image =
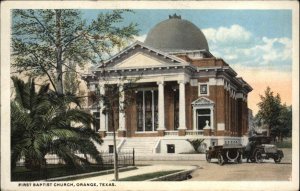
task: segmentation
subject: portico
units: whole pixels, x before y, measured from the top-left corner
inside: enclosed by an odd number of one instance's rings
[[[134,82],[135,89],[133,99],[127,103],[129,105],[124,108],[124,101],[126,100],[127,92],[122,88],[131,83],[132,79],[122,82],[122,84],[116,82],[118,81],[112,79],[106,82],[106,84],[119,86],[120,95],[119,100],[119,107],[124,109],[124,111],[119,111],[118,120],[118,135],[121,137],[134,136],[143,136],[143,134],[150,136],[163,136],[170,131],[174,132],[178,132],[178,134],[185,135],[185,131],[187,130],[185,113],[186,107],[185,90],[185,86],[189,80],[189,77],[183,73],[182,74],[164,75],[158,77],[146,76]],[[111,135],[108,125],[105,121],[107,120],[107,116],[102,113],[104,107],[103,100],[99,100],[100,111],[100,125],[98,130],[102,136]],[[105,84],[99,80],[98,87],[100,94],[105,94]],[[177,103],[177,113],[175,106]],[[173,117],[169,117],[170,114]],[[129,133],[125,133],[129,130]]]

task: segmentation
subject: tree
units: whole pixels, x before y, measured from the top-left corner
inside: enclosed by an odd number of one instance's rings
[[[79,167],[83,164],[89,164],[88,159],[76,155],[77,151],[85,155],[89,155],[101,164],[101,157],[93,142],[93,141],[101,145],[102,141],[98,134],[91,130],[90,125],[93,121],[93,117],[89,113],[85,112],[79,108],[73,108],[69,107],[71,103],[75,104],[79,107],[80,103],[79,99],[75,96],[71,94],[67,95],[58,95],[49,89],[49,84],[43,85],[36,92],[36,84],[30,79],[27,83],[15,77],[12,77],[15,89],[15,98],[11,102],[11,162],[13,169],[22,156],[25,158],[25,166],[30,169],[39,169],[45,167],[46,162],[45,155],[50,152],[57,155],[65,161],[69,165],[75,167]]]
[[[104,69],[105,67],[102,61],[106,59],[116,48],[120,49],[122,47],[137,34],[136,24],[131,23],[125,26],[122,26],[123,17],[122,16],[124,12],[132,12],[128,10],[115,10],[110,13],[99,14],[97,18],[89,23],[82,19],[79,10],[65,10],[61,9],[59,10],[13,10],[12,45],[12,55],[13,61],[12,65],[16,72],[23,73],[25,70],[29,76],[38,77],[47,77],[53,88],[58,95],[62,95],[66,92],[73,93],[78,91],[78,83],[74,80],[78,74],[77,68],[82,67],[89,62]]]
[[[274,139],[274,141],[277,136],[278,137],[282,140],[283,136],[287,136],[291,130],[291,123],[292,117],[291,108],[287,107],[284,103],[282,106],[280,96],[278,93],[275,97],[274,94],[271,90],[269,86],[265,91],[265,95],[264,96],[260,95],[261,100],[262,101],[258,103],[259,109],[259,110],[256,116],[257,124],[260,126],[265,125],[268,129],[270,134]]]
[[[64,9],[60,9],[52,10],[48,9],[38,10],[30,10],[18,9],[12,11],[13,24],[12,27],[12,55],[13,61],[12,65],[16,72],[22,73],[26,72],[29,75],[35,77],[47,77],[47,81],[50,82],[56,93],[62,94],[69,89],[64,88],[63,78],[66,72],[77,72],[76,67],[83,67],[88,62],[99,65],[116,47],[120,48],[138,32],[135,24],[131,23],[125,27],[120,25],[123,19],[122,14],[129,10],[115,10],[110,13],[99,14],[97,18],[89,23],[82,19],[80,10]],[[70,66],[69,63],[75,64],[75,66]]]
[[[291,137],[292,127],[292,108],[291,106],[287,106],[284,104],[283,103],[281,110],[279,118],[279,127],[277,133],[278,138],[279,136],[280,141],[283,141],[283,138],[286,137]]]
[[[105,83],[105,93],[101,95],[99,89],[96,90],[96,94],[91,94],[90,97],[92,101],[97,103],[101,102],[103,103],[102,110],[103,114],[109,116],[110,121],[109,121],[112,128],[113,134],[114,156],[114,175],[116,182],[119,178],[118,169],[118,154],[116,140],[116,131],[118,130],[117,126],[119,118],[115,117],[120,113],[125,113],[127,106],[131,104],[133,100],[132,94],[133,95],[135,94],[136,86],[134,82],[138,81],[141,77],[137,77],[130,79],[120,73],[118,79],[119,83],[115,84],[109,84],[106,80],[110,78],[110,74],[106,73],[104,68],[102,76],[102,80],[107,83]],[[124,98],[126,93],[126,99],[122,99],[123,96]]]

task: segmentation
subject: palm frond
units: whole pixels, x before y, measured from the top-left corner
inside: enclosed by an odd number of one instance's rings
[[[91,114],[77,108],[80,104],[80,99],[73,95],[58,95],[49,89],[49,84],[42,85],[37,93],[34,80],[30,80],[26,83],[16,77],[12,77],[16,91],[16,97],[11,102],[11,156],[12,168],[21,157],[25,157],[26,167],[31,168],[41,168],[45,163],[45,155],[50,152],[55,153],[62,158],[67,163],[77,167],[84,163],[88,165],[89,161],[84,157],[77,156],[76,151],[88,155],[98,162],[101,162],[101,158],[97,149],[94,144],[94,142],[101,144],[102,140],[99,135],[90,129],[90,124],[95,120]],[[70,106],[75,103],[76,108]]]

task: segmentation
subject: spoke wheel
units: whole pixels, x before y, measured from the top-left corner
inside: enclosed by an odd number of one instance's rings
[[[218,164],[222,166],[224,163],[225,162],[221,153],[219,153],[218,156]]]
[[[242,163],[242,156],[241,153],[237,160],[238,163]]]
[[[250,159],[251,162],[255,162],[255,159],[253,158]]]
[[[277,155],[274,159],[275,164],[276,163],[280,163],[282,158],[278,156]]]
[[[207,152],[206,155],[206,161],[210,163],[211,162],[211,158],[209,154]]]
[[[263,162],[263,158],[261,152],[259,151],[257,151],[255,155],[255,160],[258,164],[259,163]]]

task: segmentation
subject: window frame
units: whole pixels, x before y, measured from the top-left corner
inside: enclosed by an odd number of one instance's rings
[[[137,94],[141,93],[142,99],[142,109],[143,110],[139,111],[143,113],[137,113],[137,117],[136,119],[137,124],[136,133],[149,133],[156,132],[157,130],[158,120],[156,123],[156,118],[154,117],[158,116],[158,106],[156,108],[155,105],[156,101],[158,105],[158,91],[157,89],[141,89],[136,92],[136,96],[138,96]],[[151,114],[151,121],[152,129],[150,130],[146,130],[146,112],[149,114],[147,115]],[[151,109],[149,110],[147,110],[146,105],[146,93],[148,93],[151,92],[151,99],[147,100],[147,101],[151,100]],[[139,124],[138,126],[139,120],[138,122],[140,114],[142,114],[142,130],[138,130]],[[137,108],[137,112],[139,112],[138,110]],[[138,108],[138,103],[137,106]],[[136,99],[138,99],[137,97]]]
[[[92,124],[93,130],[96,132],[100,130],[100,111],[95,109],[96,110],[91,110],[91,113],[93,117],[94,118],[97,120],[93,123]],[[94,114],[99,113],[99,117],[94,116],[96,115]],[[98,126],[99,124],[99,126],[98,130],[97,127],[95,125],[96,122]]]
[[[206,83],[199,82],[198,85],[198,96],[209,96],[209,85],[210,84]],[[205,93],[201,93],[201,85],[206,85],[207,89],[207,92]]]

